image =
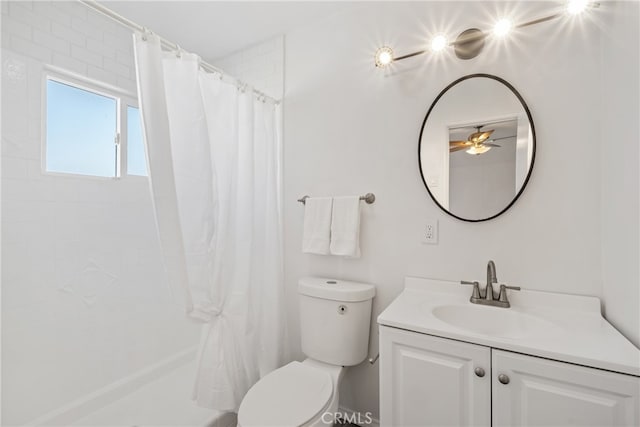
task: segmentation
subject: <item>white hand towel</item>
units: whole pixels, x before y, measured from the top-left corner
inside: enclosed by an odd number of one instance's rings
[[[360,219],[360,203],[359,196],[351,196],[347,197],[337,197],[333,199],[332,217],[331,226],[331,241],[330,248],[331,254],[356,258],[360,257],[359,237]]]
[[[307,198],[305,202],[305,207],[302,251],[306,253],[311,253],[325,255],[329,255],[332,206],[332,198],[328,197],[320,197],[316,198]]]

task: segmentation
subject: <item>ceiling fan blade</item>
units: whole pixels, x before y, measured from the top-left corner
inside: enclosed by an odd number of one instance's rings
[[[449,141],[450,147],[467,146],[471,145],[472,143],[469,141]]]
[[[451,147],[450,149],[450,153],[451,153],[463,150],[467,150],[469,148],[466,146],[458,146],[456,147]]]
[[[474,143],[481,143],[489,138],[494,131],[495,130],[490,130],[486,131],[480,131],[472,133],[469,137],[468,140]]]
[[[495,138],[494,138],[490,141],[495,141],[507,139],[516,138],[516,135],[512,136],[510,136]]]
[[[491,147],[501,148],[501,146],[496,144],[490,143],[483,143],[482,145],[486,146]]]

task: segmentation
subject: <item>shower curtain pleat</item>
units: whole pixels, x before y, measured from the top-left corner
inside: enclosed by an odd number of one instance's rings
[[[256,99],[251,89],[243,90],[213,74],[207,74],[199,69],[197,55],[162,53],[157,38],[148,34],[134,35],[140,98],[150,175],[159,233],[169,280],[186,294],[188,315],[204,321],[193,397],[199,405],[223,411],[236,411],[246,392],[258,379],[284,363],[286,345],[282,256],[281,153],[279,106]]]

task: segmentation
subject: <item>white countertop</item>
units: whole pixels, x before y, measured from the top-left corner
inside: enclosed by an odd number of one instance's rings
[[[405,289],[378,317],[378,324],[492,347],[587,366],[633,375],[640,376],[640,351],[601,316],[599,298],[593,297],[524,290],[520,291],[508,291],[511,308],[504,308],[481,306],[469,302],[472,290],[471,286],[462,286],[457,282],[408,277],[405,280]],[[512,310],[510,314],[521,313],[525,316],[534,316],[537,321],[529,324],[526,335],[518,337],[488,335],[452,325],[441,320],[433,314],[432,309],[442,306],[468,306],[479,307],[483,310]]]

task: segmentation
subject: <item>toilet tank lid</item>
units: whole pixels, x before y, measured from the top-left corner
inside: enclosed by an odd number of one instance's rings
[[[375,287],[371,284],[355,282],[337,279],[318,277],[304,277],[299,280],[298,290],[300,294],[325,299],[348,302],[354,302],[370,300],[375,296]]]

